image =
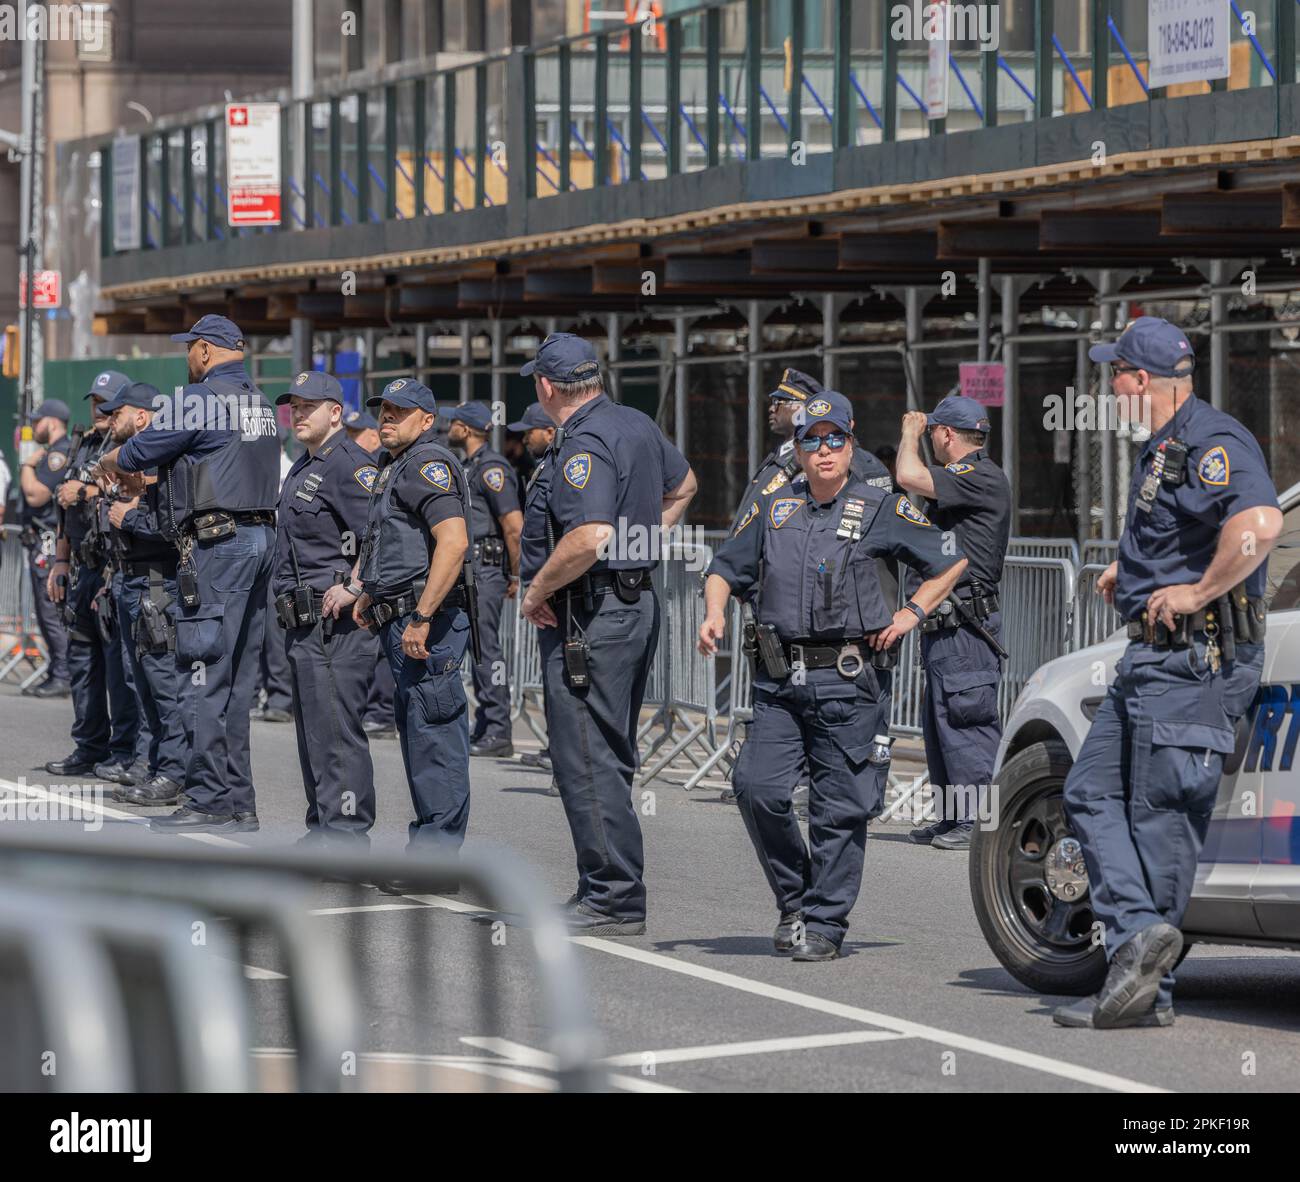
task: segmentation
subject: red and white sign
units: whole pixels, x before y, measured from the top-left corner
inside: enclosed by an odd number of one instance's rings
[[[1005,369],[1002,363],[959,363],[960,387],[960,395],[972,398],[987,407],[1000,407],[1004,406]]]
[[[231,227],[260,225],[267,226],[279,225],[281,218],[280,106],[276,103],[243,103],[226,105],[226,162],[228,209],[228,223]]]
[[[949,5],[946,0],[926,6],[930,17],[925,26],[925,36],[927,40],[927,67],[925,85],[925,96],[927,120],[945,119],[948,113],[949,97],[948,87],[949,75]]]
[[[33,286],[33,305],[36,310],[57,309],[61,307],[61,272],[57,270],[43,270],[37,272]],[[26,308],[28,287],[27,275],[24,271],[20,276],[19,301],[19,309]]]

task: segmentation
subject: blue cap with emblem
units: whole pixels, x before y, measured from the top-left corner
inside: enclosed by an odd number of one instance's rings
[[[28,416],[29,423],[34,423],[43,417],[53,417],[67,423],[70,418],[70,411],[66,403],[59,399],[47,399],[35,406]]]
[[[535,402],[529,405],[524,412],[520,420],[507,424],[507,429],[512,432],[520,433],[535,429],[550,429],[556,426],[543,409],[540,404]]]
[[[1094,362],[1109,363],[1121,361],[1159,377],[1186,377],[1193,371],[1195,356],[1185,334],[1180,328],[1161,318],[1142,316],[1133,322],[1116,341],[1092,346],[1089,350],[1089,356]]]
[[[822,390],[814,397],[802,405],[802,413],[796,429],[796,439],[803,439],[818,423],[829,423],[846,432],[851,432],[854,419],[853,408],[848,398],[838,391]]]
[[[209,314],[200,318],[188,332],[172,334],[171,341],[189,344],[201,339],[219,347],[234,350],[243,350],[246,346],[241,330],[227,317],[214,314]]]
[[[927,426],[945,426],[956,429],[983,432],[990,432],[991,424],[985,407],[973,398],[957,395],[949,395],[943,399],[927,417]]]
[[[459,421],[478,431],[485,432],[490,430],[492,423],[492,411],[485,402],[475,401],[455,405],[442,412],[444,417],[451,421]]]
[[[276,406],[288,404],[293,397],[316,401],[330,400],[343,404],[343,390],[338,380],[328,373],[313,370],[299,373],[287,391],[275,399]]]
[[[89,391],[85,394],[85,398],[98,398],[106,400],[112,400],[122,391],[131,385],[131,379],[118,371],[108,370],[99,373],[94,380]]]
[[[805,403],[809,399],[824,391],[823,385],[816,379],[794,368],[786,368],[777,387],[769,395],[770,400],[794,401]]]
[[[378,423],[372,414],[364,410],[348,411],[343,417],[344,426],[348,429],[357,431],[378,429]]]
[[[157,409],[165,398],[158,389],[149,383],[136,382],[130,383],[110,400],[101,405],[100,412],[107,415],[123,407],[133,407],[141,409]]]
[[[600,369],[594,348],[585,338],[569,333],[551,333],[539,348],[534,359],[526,363],[520,370],[521,376],[537,375],[554,381],[567,382],[583,381],[599,375]]]
[[[437,409],[433,393],[429,388],[412,378],[401,378],[390,382],[379,395],[367,399],[366,406],[376,407],[385,402],[400,407],[414,407],[436,415]]]

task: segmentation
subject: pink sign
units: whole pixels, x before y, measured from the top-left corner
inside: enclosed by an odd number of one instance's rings
[[[960,391],[962,396],[970,397],[987,407],[1002,407],[1004,403],[1004,366],[1000,363],[959,363]]]

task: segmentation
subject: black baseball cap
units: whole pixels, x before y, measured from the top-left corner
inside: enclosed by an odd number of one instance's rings
[[[470,401],[462,404],[458,404],[443,412],[444,417],[451,421],[459,421],[478,431],[485,432],[490,430],[492,422],[492,412],[486,403],[479,401]]]
[[[524,432],[534,429],[550,429],[555,427],[554,423],[545,412],[539,403],[535,402],[527,407],[520,420],[507,424],[507,430],[518,433]]]
[[[188,332],[172,334],[171,341],[189,344],[201,339],[220,347],[232,350],[244,350],[245,343],[241,330],[228,318],[213,313],[200,318]]]
[[[43,417],[53,417],[67,423],[70,418],[70,411],[66,403],[59,399],[47,399],[34,406],[28,417],[28,423],[34,423]]]
[[[85,399],[98,398],[108,401],[113,399],[132,384],[131,379],[118,371],[107,370],[99,373],[93,381],[90,389],[85,395]]]
[[[1143,316],[1134,321],[1116,341],[1094,345],[1089,350],[1090,360],[1101,363],[1112,363],[1118,360],[1160,377],[1186,377],[1193,371],[1196,357],[1183,330],[1162,318]]]
[[[101,413],[107,415],[123,407],[154,410],[162,403],[163,396],[157,388],[148,383],[135,382],[130,384],[113,398],[100,407]]]
[[[298,374],[288,390],[275,399],[276,406],[288,404],[293,397],[314,400],[332,400],[342,405],[344,398],[342,388],[338,380],[328,373],[312,370]]]
[[[379,395],[367,399],[366,406],[377,407],[384,402],[388,402],[395,406],[417,408],[430,413],[437,413],[436,401],[431,390],[414,378],[400,378],[389,383]]]
[[[600,366],[594,349],[587,339],[570,333],[552,333],[541,343],[533,360],[526,363],[519,372],[523,376],[537,375],[554,381],[573,382],[587,380],[600,374]]]

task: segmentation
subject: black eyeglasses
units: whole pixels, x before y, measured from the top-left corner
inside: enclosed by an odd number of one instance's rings
[[[822,435],[808,435],[799,440],[799,445],[802,451],[812,454],[820,450],[821,446],[824,442],[831,451],[838,451],[844,448],[848,441],[848,434],[841,432],[833,432]]]

